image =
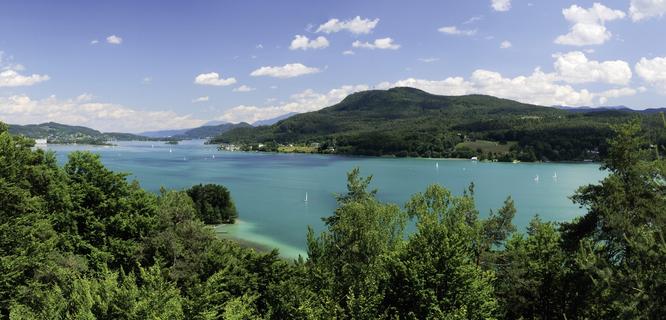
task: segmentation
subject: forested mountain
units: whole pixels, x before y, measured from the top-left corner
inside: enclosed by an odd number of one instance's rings
[[[119,140],[123,141],[132,140],[144,140],[148,139],[147,137],[126,133],[105,133],[83,126],[73,126],[52,122],[47,123],[24,125],[9,125],[9,132],[13,134],[20,135],[36,139],[47,139],[49,143],[77,143],[102,144],[112,140]]]
[[[605,141],[610,135],[610,125],[624,122],[635,117],[642,118],[646,133],[662,122],[658,115],[623,111],[569,112],[555,108],[520,103],[515,101],[482,95],[452,96],[438,96],[413,88],[394,88],[389,90],[372,90],[352,94],[336,105],[317,111],[295,115],[270,126],[238,128],[227,132],[212,140],[217,143],[251,144],[255,143],[274,144],[320,143],[320,150],[346,154],[439,157],[466,157],[475,156],[505,160],[549,160],[553,161],[595,159],[605,152]],[[504,151],[482,148],[470,143],[479,140],[505,146]],[[651,135],[650,139],[663,141],[665,137]]]

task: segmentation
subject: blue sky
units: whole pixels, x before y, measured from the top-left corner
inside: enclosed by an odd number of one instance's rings
[[[313,111],[335,103],[354,91],[411,85],[433,93],[452,95],[482,93],[543,105],[625,105],[636,108],[666,107],[666,18],[666,0],[583,1],[491,0],[459,1],[55,1],[4,1],[0,5],[0,121],[20,124],[53,121],[88,126],[102,130],[135,132],[158,129],[192,127],[214,120],[253,122],[289,112]]]

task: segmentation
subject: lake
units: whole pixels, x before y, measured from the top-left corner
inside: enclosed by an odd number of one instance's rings
[[[482,216],[486,216],[490,209],[499,209],[509,194],[515,201],[517,212],[514,222],[522,231],[534,215],[539,214],[544,220],[567,221],[584,213],[569,198],[579,186],[600,181],[606,174],[594,163],[496,163],[461,160],[356,157],[331,155],[252,153],[218,151],[214,145],[206,145],[200,140],[182,142],[177,145],[168,145],[161,142],[119,142],[117,146],[61,145],[49,145],[47,149],[55,151],[60,163],[65,163],[69,151],[86,150],[100,154],[104,164],[112,170],[131,173],[130,179],[137,179],[146,190],[157,192],[161,186],[171,189],[184,189],[199,183],[218,183],[229,188],[239,213],[240,222],[232,226],[221,226],[217,229],[221,234],[266,247],[277,247],[286,258],[305,254],[307,225],[318,231],[323,229],[322,217],[331,215],[336,206],[335,194],[346,192],[346,172],[358,166],[362,175],[374,175],[371,187],[378,189],[378,200],[403,205],[413,193],[424,191],[427,185],[438,183],[460,195],[472,181],[475,185],[476,204]]]

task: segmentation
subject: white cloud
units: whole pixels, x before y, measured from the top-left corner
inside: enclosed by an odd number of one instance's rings
[[[458,35],[471,36],[476,34],[477,30],[476,29],[470,30],[463,30],[459,29],[455,26],[446,26],[438,29],[439,32],[448,34],[453,35]]]
[[[300,63],[294,63],[290,64],[287,64],[283,66],[264,66],[260,68],[253,71],[250,75],[253,76],[268,76],[278,78],[289,78],[301,76],[303,75],[316,73],[320,71],[318,68],[308,67]]]
[[[26,76],[19,73],[12,69],[0,71],[0,87],[7,87],[30,86],[50,79],[48,75],[44,75],[34,74]]]
[[[496,11],[504,12],[510,10],[511,6],[511,0],[491,0],[491,4],[492,8]]]
[[[345,50],[347,51],[343,51],[342,54],[345,55],[355,55],[355,52],[351,50]]]
[[[93,45],[100,43],[98,42],[100,41],[95,39],[91,41],[90,44]]]
[[[506,77],[497,72],[481,69],[475,70],[468,79],[461,77],[450,77],[443,80],[432,80],[409,78],[391,83],[387,82],[380,83],[377,87],[381,89],[406,86],[420,89],[434,94],[449,95],[484,94],[520,101],[526,103],[549,106],[554,105],[562,105],[573,106],[603,104],[610,98],[614,98],[636,94],[637,90],[630,88],[619,88],[598,92],[592,92],[586,89],[576,89],[568,84],[562,83],[557,73],[546,73],[537,68],[531,74],[526,76]]]
[[[567,8],[562,11],[565,18],[571,25],[569,33],[557,37],[554,42],[558,44],[578,46],[593,45],[597,45],[602,44],[612,37],[612,33],[606,29],[605,22],[625,18],[625,13],[619,10],[613,10],[599,3],[594,3],[592,7],[585,9],[576,5]]]
[[[209,96],[202,96],[192,100],[193,103],[205,102],[209,101]]]
[[[556,72],[561,80],[571,83],[580,83],[599,82],[622,85],[626,84],[632,79],[632,72],[628,63],[622,60],[608,61],[601,62],[588,59],[583,52],[578,51],[574,51],[564,54],[556,54],[552,56],[556,59],[554,66]]]
[[[234,92],[248,92],[256,90],[255,88],[250,87],[246,85],[242,85],[238,87],[233,89]]]
[[[145,84],[151,84],[153,79],[151,78],[153,77],[146,76],[148,77],[144,77],[142,80],[142,83]]]
[[[644,19],[648,19],[652,17],[660,17],[666,14],[666,0],[631,0],[629,11],[631,17],[633,21],[639,21]]]
[[[470,18],[464,22],[462,23],[465,24],[470,24],[475,22],[480,21],[484,19],[484,16],[480,15],[478,16],[474,16]]]
[[[107,43],[117,45],[121,44],[123,42],[123,38],[120,37],[116,35],[111,35],[106,38]]]
[[[427,58],[419,58],[418,60],[425,63],[430,63],[435,62],[440,60],[439,58],[431,57]]]
[[[339,102],[351,93],[370,89],[367,85],[347,85],[336,89],[331,90],[326,93],[318,93],[312,90],[306,90],[300,93],[292,95],[289,100],[281,103],[269,106],[263,107],[244,105],[237,106],[226,111],[217,119],[231,122],[247,122],[251,123],[256,121],[273,118],[287,113],[294,112],[300,113],[314,111],[330,106]]]
[[[656,57],[652,59],[642,58],[635,66],[635,70],[639,77],[657,89],[661,94],[666,94],[666,57]]]
[[[265,47],[261,44],[262,43],[258,44],[254,47],[257,49],[262,49]]]
[[[500,42],[500,48],[503,49],[511,48],[512,47],[512,43],[509,41],[505,41],[507,40]]]
[[[352,46],[356,48],[377,49],[385,49],[396,50],[400,48],[400,45],[394,43],[392,38],[388,37],[387,38],[375,39],[373,43],[366,42],[356,41],[352,43]]]
[[[616,98],[626,96],[632,96],[636,94],[637,90],[632,88],[626,87],[623,88],[612,89],[599,93],[598,95],[599,99],[598,97],[599,104],[606,104],[609,98]]]
[[[319,26],[316,32],[333,33],[341,31],[346,30],[354,34],[368,34],[375,28],[379,21],[379,19],[369,20],[371,19],[364,19],[357,15],[355,18],[348,20],[342,21],[338,19],[330,19],[325,23]]]
[[[194,83],[201,85],[220,86],[226,86],[231,85],[237,82],[235,78],[232,77],[224,79],[225,78],[220,78],[219,74],[215,72],[207,73],[196,75]]]
[[[292,41],[289,48],[291,50],[295,50],[302,49],[300,50],[315,49],[321,49],[325,48],[329,46],[329,42],[324,36],[320,36],[315,39],[310,40],[307,36],[301,35],[296,35]]]
[[[474,92],[474,87],[473,83],[467,81],[461,77],[450,77],[443,80],[430,80],[410,78],[397,81],[392,83],[386,82],[379,83],[376,87],[378,89],[388,89],[394,87],[411,87],[420,89],[434,94],[445,95],[465,95]]]
[[[54,96],[43,99],[33,99],[26,95],[17,95],[6,97],[0,97],[0,119],[6,123],[24,124],[41,123],[51,121],[73,125],[82,125],[103,131],[126,132],[135,132],[166,129],[188,128],[200,126],[206,122],[205,120],[195,119],[188,115],[182,115],[169,111],[142,111],[120,105],[108,103],[91,102],[92,97],[85,94],[73,99],[60,100]]]

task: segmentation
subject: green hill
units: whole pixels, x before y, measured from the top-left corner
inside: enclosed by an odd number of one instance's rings
[[[47,123],[24,125],[10,125],[9,132],[16,135],[21,135],[32,138],[39,139],[47,139],[49,143],[74,143],[97,144],[105,144],[111,140],[146,140],[149,138],[127,133],[104,133],[87,127],[79,126],[73,126],[52,122]]]
[[[474,156],[504,160],[518,159],[523,161],[546,160],[554,161],[596,159],[605,151],[605,141],[611,135],[610,125],[624,122],[633,117],[643,118],[648,131],[658,126],[658,116],[628,111],[571,112],[554,108],[527,104],[485,95],[445,96],[434,95],[414,88],[395,88],[388,90],[372,90],[352,94],[336,105],[317,111],[295,115],[270,126],[238,128],[224,133],[213,139],[213,143],[256,144],[261,143],[266,145],[319,143],[320,151],[347,154],[382,156],[459,157],[466,158]],[[509,150],[500,151],[504,148],[472,149],[465,143],[478,140],[494,142],[498,145],[510,145]],[[652,132],[649,136],[653,139],[664,139],[663,132]]]

